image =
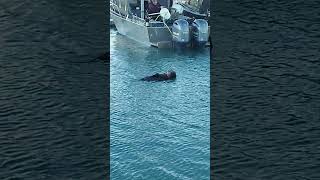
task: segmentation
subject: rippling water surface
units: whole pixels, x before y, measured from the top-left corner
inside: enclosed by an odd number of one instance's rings
[[[0,3],[0,179],[105,179],[107,170],[107,137],[106,133],[107,127],[106,119],[107,115],[107,95],[108,80],[107,75],[108,69],[106,64],[100,61],[90,61],[99,54],[107,50],[106,44],[109,40],[106,35],[105,18],[105,2],[64,1],[34,0],[29,1],[3,0]]]
[[[209,63],[209,53],[208,49],[196,52],[175,52],[168,50],[161,50],[151,47],[146,47],[121,35],[117,34],[115,30],[111,30],[110,40],[111,56],[110,72],[111,76],[110,86],[111,100],[110,104],[111,116],[111,133],[110,137],[111,145],[111,179],[125,180],[142,179],[209,179],[210,156],[209,143],[210,135],[209,126],[210,122],[209,115],[210,78]],[[177,79],[172,82],[144,82],[138,80],[145,76],[166,71],[171,68],[177,72]]]
[[[300,0],[288,1],[266,1],[247,0],[243,1],[216,1],[213,5],[214,15],[212,19],[213,29],[213,38],[215,49],[212,67],[212,123],[212,156],[213,160],[212,177],[216,179],[277,179],[281,180],[288,179],[320,179],[320,125],[320,57],[320,1],[312,0],[304,1]]]

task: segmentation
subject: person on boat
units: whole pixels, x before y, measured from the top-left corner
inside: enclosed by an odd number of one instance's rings
[[[151,14],[155,13],[159,13],[161,9],[161,6],[159,2],[157,1],[159,0],[149,0],[148,7],[148,13]]]
[[[167,72],[162,74],[157,73],[151,76],[148,76],[141,79],[143,81],[158,81],[173,80],[176,78],[176,72],[171,70]]]

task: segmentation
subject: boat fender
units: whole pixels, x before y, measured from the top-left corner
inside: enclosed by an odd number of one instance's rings
[[[162,8],[160,11],[160,16],[164,19],[162,20],[166,20],[170,19],[171,15],[168,9],[166,8]]]

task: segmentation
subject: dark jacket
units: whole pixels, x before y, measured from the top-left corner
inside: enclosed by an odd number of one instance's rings
[[[160,6],[159,1],[155,6],[151,1],[148,5],[148,13],[151,14],[155,13],[159,13],[161,9],[161,4]]]

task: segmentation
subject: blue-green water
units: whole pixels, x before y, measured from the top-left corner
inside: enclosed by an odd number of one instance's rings
[[[190,52],[186,51],[176,52],[168,50],[160,50],[137,43],[121,35],[117,34],[115,30],[111,30],[110,39],[111,60],[110,65],[110,89],[111,97],[110,102],[111,120],[110,124],[111,132],[110,138],[111,142],[111,180],[140,179],[194,179],[201,180],[210,178],[210,108],[210,74],[209,53],[208,49]],[[141,77],[163,72],[171,68],[177,72],[177,79],[172,82],[147,82],[139,81]]]

